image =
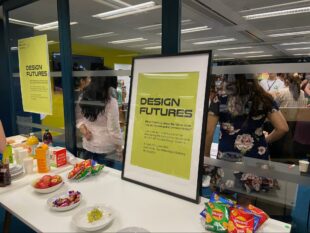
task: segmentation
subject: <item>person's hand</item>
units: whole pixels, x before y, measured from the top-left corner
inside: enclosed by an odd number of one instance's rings
[[[87,128],[84,124],[82,125],[81,125],[79,129],[81,133],[83,136],[84,137],[85,137],[87,141],[91,140],[92,136],[92,134]]]

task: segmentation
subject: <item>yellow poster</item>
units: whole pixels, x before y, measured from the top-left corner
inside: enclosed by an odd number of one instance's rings
[[[19,61],[20,79],[22,98],[23,108],[25,112],[39,113],[41,114],[52,115],[52,102],[51,85],[50,76],[49,59],[48,50],[47,35],[41,35],[33,37],[18,40],[18,51]]]
[[[170,73],[139,73],[135,113],[131,159],[131,164],[137,166],[173,176],[187,180],[190,180],[194,127],[194,122],[196,111],[196,104],[199,76],[199,72],[172,72]]]

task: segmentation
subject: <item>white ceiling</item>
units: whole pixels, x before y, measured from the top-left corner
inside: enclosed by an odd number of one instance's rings
[[[310,42],[310,35],[297,35],[273,38],[267,35],[279,33],[310,30],[310,13],[306,13],[245,21],[244,15],[268,12],[278,10],[310,6],[310,0],[183,0],[182,20],[191,20],[181,27],[188,28],[203,26],[210,26],[212,30],[182,34],[182,51],[187,51],[211,49],[215,50],[216,59],[230,58],[245,59],[249,56],[259,55],[276,57],[292,57],[296,54],[310,54],[310,49],[300,50],[285,50],[295,48],[310,47],[310,43],[301,45],[280,46],[281,43],[294,42]],[[154,10],[133,15],[107,20],[102,20],[92,17],[92,15],[124,7],[129,4],[134,5],[149,1],[146,0],[70,0],[70,7],[71,21],[75,21],[79,24],[71,26],[72,40],[80,43],[96,45],[104,47],[123,49],[141,53],[159,53],[161,49],[147,50],[143,48],[160,45],[161,41],[160,28],[152,30],[139,30],[138,27],[146,26],[161,23],[161,9]],[[57,9],[55,0],[42,0],[15,10],[10,13],[11,18],[42,24],[57,21]],[[127,39],[143,37],[146,41],[115,45],[110,44],[109,41]],[[235,37],[236,41],[214,44],[196,45],[192,43],[210,40],[226,39]],[[80,38],[83,36],[114,31],[109,37],[87,40]],[[35,32],[39,34],[47,33],[50,40],[58,40],[58,31],[47,31],[45,32]],[[230,47],[251,47],[253,48],[220,51],[216,50]],[[256,52],[261,53],[253,54],[234,54],[242,52]],[[161,4],[161,0],[154,0],[157,4]]]

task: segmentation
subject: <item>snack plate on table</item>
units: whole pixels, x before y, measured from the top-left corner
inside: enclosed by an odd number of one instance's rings
[[[40,178],[33,181],[32,186],[35,191],[39,193],[45,194],[53,192],[59,189],[64,183],[60,175],[44,175],[44,176]]]
[[[48,205],[52,210],[57,211],[67,211],[72,209],[78,206],[80,203],[82,199],[82,195],[81,194],[79,191],[68,191],[57,195],[48,199],[47,202]]]
[[[114,220],[114,215],[112,209],[107,206],[103,204],[98,204],[93,206],[84,208],[74,215],[72,219],[73,223],[79,228],[86,231],[96,231],[105,227]]]

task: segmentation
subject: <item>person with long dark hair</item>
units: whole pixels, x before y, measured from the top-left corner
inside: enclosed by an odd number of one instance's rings
[[[243,74],[225,76],[223,83],[223,91],[215,96],[211,103],[209,110],[206,138],[206,156],[209,156],[213,135],[217,124],[220,123],[220,131],[218,153],[217,158],[230,161],[241,161],[242,157],[245,156],[260,159],[269,160],[269,155],[268,144],[281,138],[288,130],[288,126],[283,116],[279,110],[271,95],[265,91],[254,77],[248,78]],[[275,128],[266,138],[263,132],[263,124],[267,118]]]
[[[110,93],[111,81],[109,80],[115,77],[93,77],[89,85],[83,91],[79,104],[82,118],[77,120],[77,127],[83,135],[83,144],[84,152],[82,157],[85,159],[91,158],[100,163],[104,157],[109,154],[116,153],[121,154],[123,142],[119,122],[119,113],[117,100],[111,97]]]

